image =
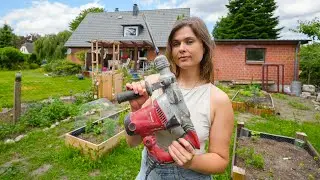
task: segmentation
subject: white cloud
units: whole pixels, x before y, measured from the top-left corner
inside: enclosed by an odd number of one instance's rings
[[[156,3],[159,3],[161,1],[157,0],[139,0],[138,3],[139,5],[146,6]]]
[[[160,9],[167,9],[176,8],[177,6],[177,0],[168,0],[167,2],[159,3],[158,2],[157,8]]]
[[[83,5],[79,7],[71,7],[65,4],[57,2],[42,1],[33,1],[31,7],[26,8],[22,9],[16,9],[10,12],[6,15],[0,19],[0,23],[2,24],[5,22],[14,28],[14,32],[19,35],[25,35],[31,33],[48,34],[53,33],[57,33],[64,30],[69,29],[68,26],[69,22],[73,19],[83,10],[87,8],[94,7],[105,7],[98,1],[94,1],[90,3]]]
[[[306,35],[295,33],[289,30],[290,29],[295,29],[298,25],[298,20],[303,21],[309,21],[315,18],[316,17],[320,17],[320,1],[310,0],[299,1],[283,0],[278,0],[277,5],[278,5],[278,9],[276,10],[275,15],[279,16],[280,20],[279,22],[279,26],[284,28],[281,33],[282,39],[291,39],[308,38]]]
[[[298,19],[303,21],[307,20],[311,20],[315,17],[320,17],[320,0],[276,0],[278,8],[276,10],[274,15],[279,16],[279,26],[284,27],[280,35],[282,39],[291,39],[306,38],[306,36],[301,34],[295,33],[288,30],[295,28],[298,24]],[[191,16],[198,16],[202,18],[206,23],[210,32],[212,31],[214,25],[219,18],[227,15],[227,9],[225,5],[228,4],[228,0],[170,0],[158,4],[156,8],[170,8],[185,7],[189,7],[191,11]]]
[[[79,7],[71,7],[65,4],[57,2],[50,2],[47,0],[36,0],[38,1],[33,1],[31,7],[13,10],[4,16],[0,18],[0,22],[2,25],[5,21],[14,28],[15,32],[20,35],[24,35],[30,33],[39,33],[41,34],[56,33],[63,30],[68,29],[68,23],[79,14],[81,10],[91,7],[104,7],[100,1],[96,0]],[[208,27],[209,31],[212,31],[214,25],[219,18],[227,15],[227,9],[225,5],[228,4],[228,0],[168,0],[164,1],[158,0],[132,0],[143,8],[140,9],[147,9],[151,7],[155,7],[159,9],[163,9],[183,7],[188,7],[191,11],[191,16],[199,16],[205,21]],[[320,17],[320,0],[277,0],[278,7],[274,14],[280,17],[280,22],[279,26],[285,26],[281,33],[282,38],[297,38],[304,37],[306,36],[289,31],[290,28],[295,28],[298,24],[297,20],[311,20],[315,17]]]

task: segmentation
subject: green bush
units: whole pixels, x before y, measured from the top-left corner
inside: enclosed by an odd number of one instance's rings
[[[30,65],[30,69],[35,69],[39,68],[39,65],[35,63],[31,63]]]
[[[51,72],[55,74],[56,75],[71,75],[79,73],[81,70],[81,65],[77,64],[74,63],[68,60],[62,59],[63,60],[59,59],[61,60],[53,60],[49,63],[44,66],[44,70],[47,72]]]
[[[3,123],[0,120],[0,140],[7,138],[11,136],[15,137],[15,134],[19,134],[28,131],[28,129],[39,127],[48,127],[54,123],[65,119],[70,116],[76,116],[79,111],[79,107],[76,105],[63,103],[61,100],[55,99],[50,103],[39,103],[31,104],[26,113],[21,116],[17,124]]]
[[[82,62],[86,61],[85,60],[85,57],[86,51],[83,50],[83,51],[76,52],[75,54],[78,59]]]
[[[18,68],[19,66],[19,64],[23,63],[25,59],[25,57],[18,49],[11,47],[6,47],[4,48],[0,48],[0,68],[5,69],[11,69]]]
[[[61,101],[61,100],[56,99],[49,103],[42,103],[33,105],[20,119],[22,123],[23,121],[27,126],[34,127],[44,127],[48,126],[57,121],[63,120],[64,119],[70,116],[75,116],[78,112],[78,107],[74,105],[70,104],[66,104]]]
[[[32,53],[33,54],[29,55],[27,61],[29,64],[34,63],[40,65],[41,63],[38,59],[37,61],[37,57],[36,54]]]

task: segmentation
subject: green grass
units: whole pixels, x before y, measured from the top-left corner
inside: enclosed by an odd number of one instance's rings
[[[49,77],[44,75],[45,71],[44,73],[41,68],[36,70],[30,70],[22,71],[22,102],[27,102],[40,100],[45,99],[51,97],[56,97],[61,96],[68,95],[72,92],[73,94],[76,93],[87,91],[91,88],[91,78],[85,78],[85,80],[78,80],[76,76],[56,77]],[[0,107],[13,107],[13,101],[14,83],[15,75],[17,71],[0,71]]]
[[[320,123],[318,122],[300,122],[289,120],[284,120],[279,118],[275,116],[265,116],[267,117],[256,119],[258,118],[253,118],[246,122],[245,127],[246,127],[252,130],[269,133],[286,136],[293,137],[295,137],[296,132],[304,132],[308,135],[308,139],[317,150],[319,153],[320,151],[320,140],[319,142],[320,136],[319,130],[320,128]]]
[[[272,97],[283,100],[287,100],[288,98],[288,96],[284,94],[279,93],[275,93],[271,95],[273,96]]]
[[[68,123],[46,132],[40,131],[35,131],[29,134],[26,138],[15,144],[0,144],[0,165],[1,165],[13,159],[24,159],[23,161],[15,163],[6,168],[0,167],[0,179],[61,179],[65,178],[70,179],[134,179],[139,170],[141,157],[142,146],[135,148],[129,148],[124,139],[122,139],[120,145],[97,161],[91,161],[88,157],[83,155],[77,150],[65,146],[63,138],[58,137],[67,132],[73,129],[73,123]],[[34,177],[31,176],[32,172],[45,164],[53,166],[49,170],[40,176]],[[90,177],[89,174],[97,170],[100,172],[94,177]]]
[[[309,110],[311,109],[307,106],[299,102],[295,101],[289,101],[288,104],[292,107],[296,109],[303,110]]]

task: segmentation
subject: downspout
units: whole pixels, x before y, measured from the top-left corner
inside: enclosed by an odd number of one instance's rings
[[[298,78],[299,74],[299,66],[298,55],[300,47],[301,41],[299,41],[296,47],[296,51],[294,65],[294,79],[291,84],[291,94],[293,94],[299,97],[301,93],[301,82],[297,80],[300,78]]]
[[[298,79],[299,73],[299,66],[298,55],[301,43],[301,41],[299,41],[296,47],[295,59],[294,66],[294,81],[298,81],[299,77]]]

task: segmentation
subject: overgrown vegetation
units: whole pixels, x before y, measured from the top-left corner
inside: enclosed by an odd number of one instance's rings
[[[28,129],[42,127],[48,127],[54,123],[62,120],[70,116],[74,116],[78,114],[79,109],[77,105],[71,104],[67,104],[57,99],[53,99],[53,101],[48,103],[36,103],[31,105],[25,114],[22,115],[16,125],[14,125],[3,123],[0,129],[0,138],[1,140],[5,138],[9,135],[15,135],[27,131]]]
[[[246,166],[249,167],[253,167],[259,169],[263,169],[264,167],[264,159],[262,155],[255,152],[253,148],[252,147],[248,148],[249,147],[245,147],[237,149],[236,153],[239,158],[243,160],[244,160]]]
[[[81,65],[77,64],[65,59],[58,59],[60,60],[56,60],[52,61],[44,66],[44,70],[47,72],[51,72],[53,76],[63,76],[76,74],[81,72]]]
[[[31,69],[35,69],[39,67],[40,63],[41,62],[38,62],[35,54],[31,54],[31,55],[21,53],[18,49],[11,47],[3,47],[5,48],[0,48],[0,69],[5,70],[18,70]]]

